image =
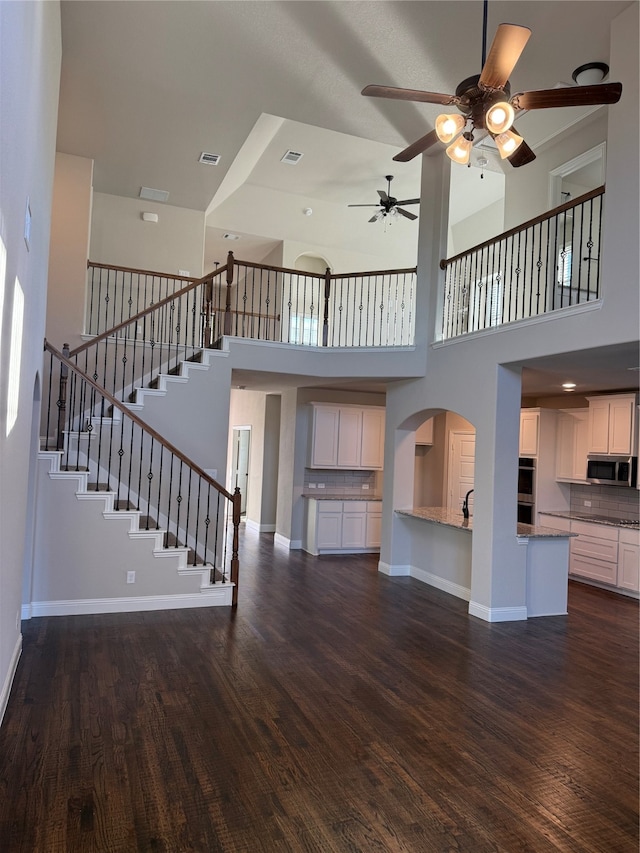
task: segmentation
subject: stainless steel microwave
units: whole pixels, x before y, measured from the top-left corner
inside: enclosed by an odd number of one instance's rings
[[[637,457],[595,456],[589,456],[587,460],[587,482],[598,484],[626,486],[635,486],[637,477]]]

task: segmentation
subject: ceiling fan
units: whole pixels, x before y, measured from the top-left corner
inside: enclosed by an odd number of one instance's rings
[[[512,166],[519,167],[535,160],[535,154],[522,137],[518,135],[513,124],[516,112],[527,110],[618,103],[622,90],[622,83],[610,83],[521,92],[511,96],[509,78],[531,34],[528,27],[505,23],[499,25],[488,54],[486,54],[487,14],[488,0],[484,0],[482,72],[462,80],[453,95],[368,84],[362,91],[362,95],[436,104],[456,107],[461,114],[444,114],[437,117],[436,128],[393,157],[395,161],[406,162],[425,151],[439,141],[450,144],[446,153],[455,163],[468,164],[476,130],[489,133],[494,140],[502,159],[508,159]]]
[[[378,212],[368,220],[370,223],[378,221],[387,217],[394,217],[399,214],[411,220],[417,220],[418,216],[404,209],[399,205],[419,204],[420,198],[415,199],[399,200],[390,195],[390,184],[393,179],[393,175],[385,175],[388,184],[387,191],[383,190],[377,190],[380,200],[377,204],[351,204],[347,207],[379,207]]]

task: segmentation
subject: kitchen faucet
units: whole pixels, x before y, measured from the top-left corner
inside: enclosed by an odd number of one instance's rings
[[[469,496],[475,489],[470,489],[465,496],[462,507],[462,513],[464,518],[467,519],[469,518],[469,509],[468,500]]]

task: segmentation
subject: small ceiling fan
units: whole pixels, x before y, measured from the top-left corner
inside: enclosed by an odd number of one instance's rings
[[[482,72],[462,80],[453,95],[417,90],[374,85],[368,85],[362,91],[362,95],[436,104],[456,107],[461,114],[444,114],[437,117],[435,129],[413,143],[394,157],[395,161],[406,162],[425,151],[439,141],[450,144],[446,153],[455,162],[465,164],[469,161],[475,130],[488,132],[494,140],[502,159],[508,159],[512,166],[519,167],[535,160],[535,154],[512,125],[518,111],[564,107],[609,104],[619,102],[622,90],[622,83],[609,83],[523,92],[511,96],[509,78],[531,34],[528,27],[504,23],[499,25],[488,54],[486,54],[487,14],[488,0],[484,0]]]
[[[380,200],[377,204],[351,204],[347,207],[379,207],[377,213],[368,220],[371,223],[390,216],[394,217],[399,214],[411,220],[418,219],[417,215],[403,209],[400,205],[420,204],[420,198],[415,199],[399,200],[390,195],[390,184],[393,179],[393,175],[385,175],[388,184],[387,191],[383,190],[377,190]]]

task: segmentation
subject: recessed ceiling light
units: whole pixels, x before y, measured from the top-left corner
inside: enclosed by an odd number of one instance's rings
[[[568,382],[564,382],[562,386],[564,390],[569,392],[575,390],[576,386],[576,383]]]
[[[158,202],[167,202],[170,193],[167,191],[144,187],[140,188],[139,196],[141,199],[157,201]]]
[[[241,236],[230,233],[226,233],[223,235],[223,239],[235,241],[240,239],[240,237]]]

